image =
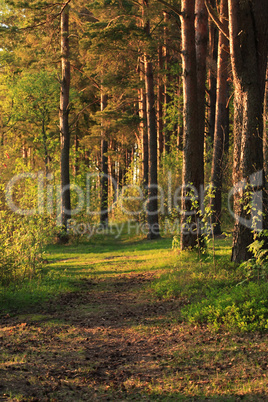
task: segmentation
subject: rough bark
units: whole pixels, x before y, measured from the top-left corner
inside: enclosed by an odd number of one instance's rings
[[[245,180],[246,183],[252,183],[256,172],[260,172],[261,180],[258,184],[258,190],[261,191],[264,211],[266,207],[265,180],[263,166],[263,107],[268,46],[268,28],[267,24],[268,14],[268,4],[264,4],[261,0],[239,2],[238,0],[228,0],[229,14],[230,49],[235,91],[235,110],[234,133],[236,148],[234,155],[234,185],[240,180]],[[239,192],[234,195],[234,210],[237,215],[233,236],[232,260],[236,262],[247,260],[250,256],[248,246],[253,240],[252,226],[243,224],[241,220],[249,217],[245,208],[249,201],[246,196],[245,187],[241,187]]]
[[[61,67],[62,75],[61,80],[60,103],[59,117],[60,125],[61,149],[61,222],[65,232],[67,227],[67,222],[71,217],[70,183],[69,170],[70,137],[68,117],[69,113],[69,102],[70,80],[69,42],[69,6],[67,5],[61,13]]]
[[[213,154],[211,177],[212,185],[215,192],[211,205],[213,212],[212,218],[213,230],[215,235],[221,234],[221,220],[222,198],[223,161],[226,141],[228,134],[228,124],[229,124],[227,103],[228,99],[228,72],[229,50],[229,42],[225,35],[221,32],[219,33],[218,56],[217,79],[216,115],[215,120],[215,128]],[[228,0],[221,0],[220,17],[222,24],[226,25],[226,31],[228,28]]]
[[[193,195],[199,202],[198,192],[200,192],[200,187],[204,185],[203,162],[203,136],[200,136],[198,102],[196,53],[195,40],[195,0],[182,0],[182,21],[181,25],[182,39],[183,84],[184,106],[184,128],[183,151],[183,168],[182,181],[183,185],[182,200],[182,221],[181,248],[183,249],[195,247],[199,243],[200,235],[198,220],[198,214],[193,205]],[[189,185],[194,186],[196,193],[189,196]]]

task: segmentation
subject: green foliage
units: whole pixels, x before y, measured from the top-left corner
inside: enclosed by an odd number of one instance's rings
[[[252,258],[240,264],[239,268],[243,274],[246,279],[242,282],[252,280],[263,281],[267,281],[268,277],[268,251],[265,247],[265,240],[261,237],[267,237],[268,231],[263,231],[260,235],[256,234],[254,241],[247,247],[252,255]]]
[[[221,291],[211,291],[205,299],[198,303],[189,306],[182,310],[182,316],[192,323],[201,323],[206,322],[210,324],[215,330],[219,330],[223,325],[229,329],[241,331],[253,331],[258,330],[260,331],[268,329],[268,283],[261,284],[249,283],[244,286],[228,288]]]
[[[201,255],[202,264],[200,264],[200,255],[189,251],[181,252],[174,268],[160,276],[153,284],[153,289],[158,298],[180,298],[185,305],[181,313],[181,319],[194,324],[206,323],[213,329],[217,331],[223,327],[236,331],[262,331],[268,329],[268,293],[266,253],[261,247],[262,242],[254,242],[250,247],[254,255],[254,259],[237,267],[231,264],[223,248],[224,243],[230,243],[228,239],[216,241],[214,257],[209,254],[213,252],[210,248],[205,255]],[[174,247],[176,248],[179,239],[175,238]],[[212,260],[217,268],[212,269]]]
[[[9,285],[12,283],[20,284],[23,280],[32,278],[41,273],[41,269],[43,265],[43,254],[45,246],[51,241],[55,232],[50,218],[42,216],[26,217],[16,216],[3,212],[1,213],[0,224],[1,229],[0,236],[0,283],[5,286]]]

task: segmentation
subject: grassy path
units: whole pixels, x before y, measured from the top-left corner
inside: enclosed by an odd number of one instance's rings
[[[151,288],[152,281],[163,272],[172,269],[176,261],[176,255],[171,252],[171,240],[165,239],[154,242],[127,242],[104,239],[79,246],[50,247],[48,251],[49,271],[41,285],[32,284],[28,291],[32,294],[22,305],[23,293],[12,301],[9,294],[5,295],[6,311],[1,316],[0,341],[1,349],[0,372],[0,400],[19,401],[172,401],[184,400],[189,401],[237,401],[241,400],[258,401],[268,401],[267,386],[267,335],[259,334],[235,335],[229,332],[213,333],[206,327],[197,327],[181,322],[180,311],[183,300],[156,300]]]

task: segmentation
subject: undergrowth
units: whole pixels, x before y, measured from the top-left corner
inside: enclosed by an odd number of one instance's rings
[[[153,283],[152,287],[156,295],[160,298],[180,298],[185,302],[181,312],[181,319],[189,322],[193,324],[201,324],[206,323],[213,329],[217,331],[224,327],[234,331],[263,331],[268,329],[268,285],[267,281],[260,282],[258,277],[248,276],[249,267],[244,263],[239,266],[230,262],[230,258],[226,244],[227,240],[219,240],[223,243],[217,247],[218,252],[215,265],[212,263],[213,258],[209,254],[202,257],[202,262],[197,254],[187,251],[181,252],[178,256],[177,263],[174,269],[164,273]],[[252,260],[247,264],[253,264]]]

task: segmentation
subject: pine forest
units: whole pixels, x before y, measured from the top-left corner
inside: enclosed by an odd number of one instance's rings
[[[260,0],[102,0],[54,2],[50,0],[0,0],[0,357],[0,399],[11,401],[169,401],[186,400],[263,401],[267,399],[268,252],[268,2]]]

